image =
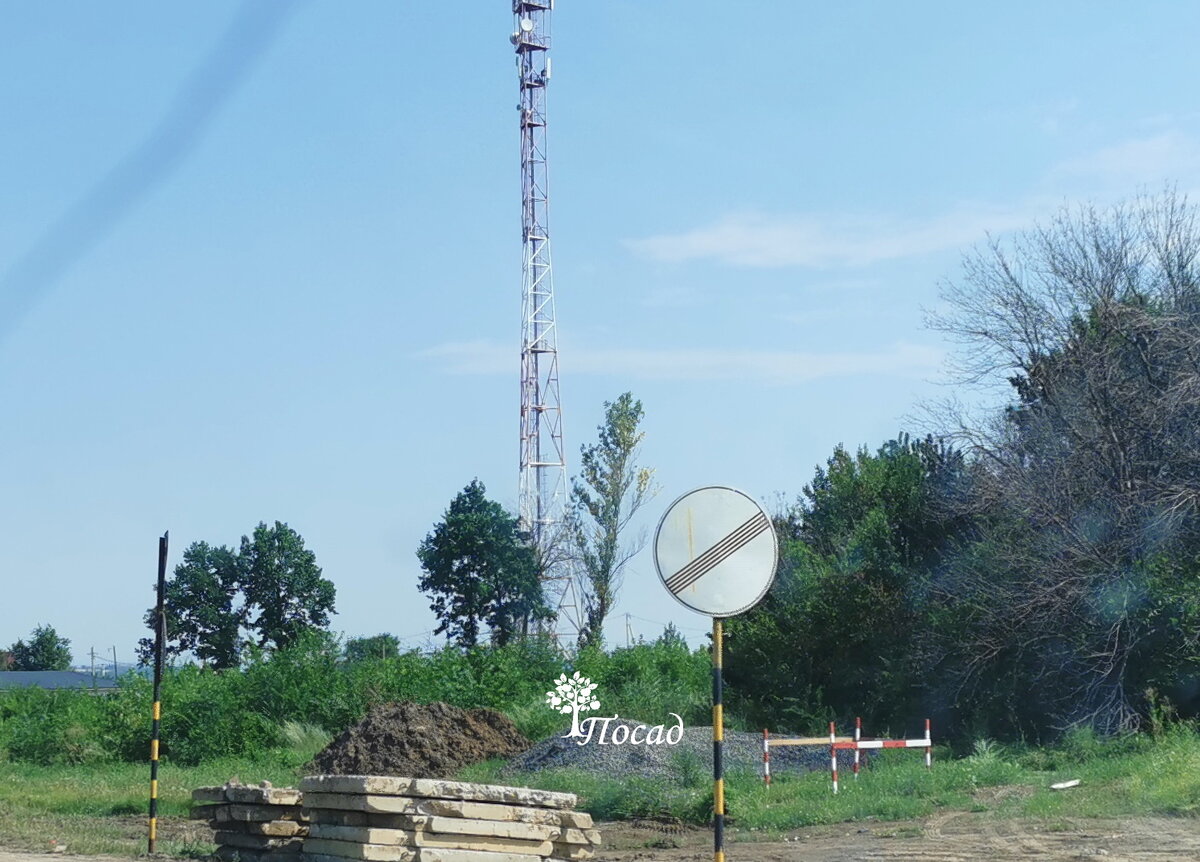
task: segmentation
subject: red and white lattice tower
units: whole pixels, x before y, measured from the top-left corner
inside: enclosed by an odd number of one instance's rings
[[[539,546],[546,549],[563,517],[566,493],[566,466],[563,439],[551,253],[548,219],[549,202],[546,139],[547,124],[546,91],[550,76],[550,16],[553,0],[512,0],[515,25],[511,40],[515,48],[520,91],[519,118],[521,137],[522,209],[522,325],[520,399],[520,447],[519,518]],[[547,597],[552,601],[562,603],[561,588]]]

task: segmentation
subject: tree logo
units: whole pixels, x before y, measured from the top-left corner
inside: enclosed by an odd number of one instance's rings
[[[619,715],[599,718],[593,716],[580,721],[579,714],[598,710],[601,704],[594,694],[598,686],[576,671],[569,679],[564,672],[555,682],[555,689],[546,693],[546,704],[560,714],[572,714],[572,729],[561,738],[576,738],[576,745],[586,745],[592,741],[595,731],[600,730],[596,741],[601,745],[616,744],[675,745],[681,741],[683,734],[683,720],[677,713],[668,713],[675,718],[676,724],[668,730],[665,724],[650,726],[629,721],[619,722]],[[611,738],[608,732],[612,724]]]
[[[576,671],[570,679],[563,673],[555,682],[555,689],[546,693],[547,705],[564,715],[570,713],[572,717],[571,731],[564,738],[583,736],[580,726],[579,717],[580,713],[599,709],[601,703],[592,695],[598,686]]]

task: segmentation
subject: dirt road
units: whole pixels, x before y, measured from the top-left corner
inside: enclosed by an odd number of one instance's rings
[[[728,862],[959,862],[1014,862],[1018,860],[1092,860],[1108,862],[1180,862],[1200,859],[1200,819],[1056,820],[1045,824],[1026,820],[996,818],[957,811],[922,821],[882,824],[845,824],[796,830],[783,842],[754,842],[736,834],[726,845]],[[609,823],[604,828],[606,850],[598,857],[611,862],[649,862],[696,862],[712,859],[711,834],[700,830],[670,833],[648,826],[634,827]]]
[[[1060,820],[1043,823],[1028,820],[1000,819],[984,814],[953,812],[926,820],[895,823],[845,824],[796,830],[781,841],[754,841],[752,836],[732,834],[725,849],[728,862],[980,862],[1011,862],[1034,859],[1062,862],[1085,860],[1109,862],[1200,862],[1200,819],[1132,818],[1112,821]],[[712,859],[711,834],[705,830],[672,828],[650,823],[632,824],[602,824],[606,847],[594,862],[699,862]],[[113,862],[118,857],[0,851],[0,862],[49,862],[56,857],[76,862]]]

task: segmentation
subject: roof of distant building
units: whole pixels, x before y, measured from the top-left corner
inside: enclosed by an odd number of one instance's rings
[[[0,690],[28,687],[36,687],[44,689],[111,689],[116,687],[116,682],[112,679],[75,671],[0,671]]]

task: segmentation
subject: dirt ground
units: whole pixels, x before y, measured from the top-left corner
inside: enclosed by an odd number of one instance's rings
[[[1109,821],[1060,819],[1044,823],[963,812],[953,812],[922,821],[838,825],[797,830],[785,836],[785,840],[757,841],[754,836],[733,832],[727,837],[726,858],[731,862],[919,862],[1014,862],[1018,860],[1089,860],[1109,862],[1200,862],[1200,821],[1189,819],[1133,818]],[[699,862],[712,859],[711,831],[644,822],[601,824],[605,846],[594,862]],[[56,854],[15,852],[0,849],[0,862],[49,862]],[[114,862],[115,857],[66,854],[71,862]]]
[[[1200,859],[1200,821],[1189,819],[1056,820],[1045,824],[956,811],[926,820],[895,823],[849,824],[801,829],[788,834],[785,841],[755,842],[752,836],[734,834],[726,840],[726,858],[731,862],[914,862],[921,859],[930,862],[1009,862],[1013,860],[1103,860],[1107,862],[1183,862]],[[604,824],[605,849],[596,859],[611,862],[658,860],[665,862],[695,862],[712,859],[711,831],[673,829],[653,824]]]

